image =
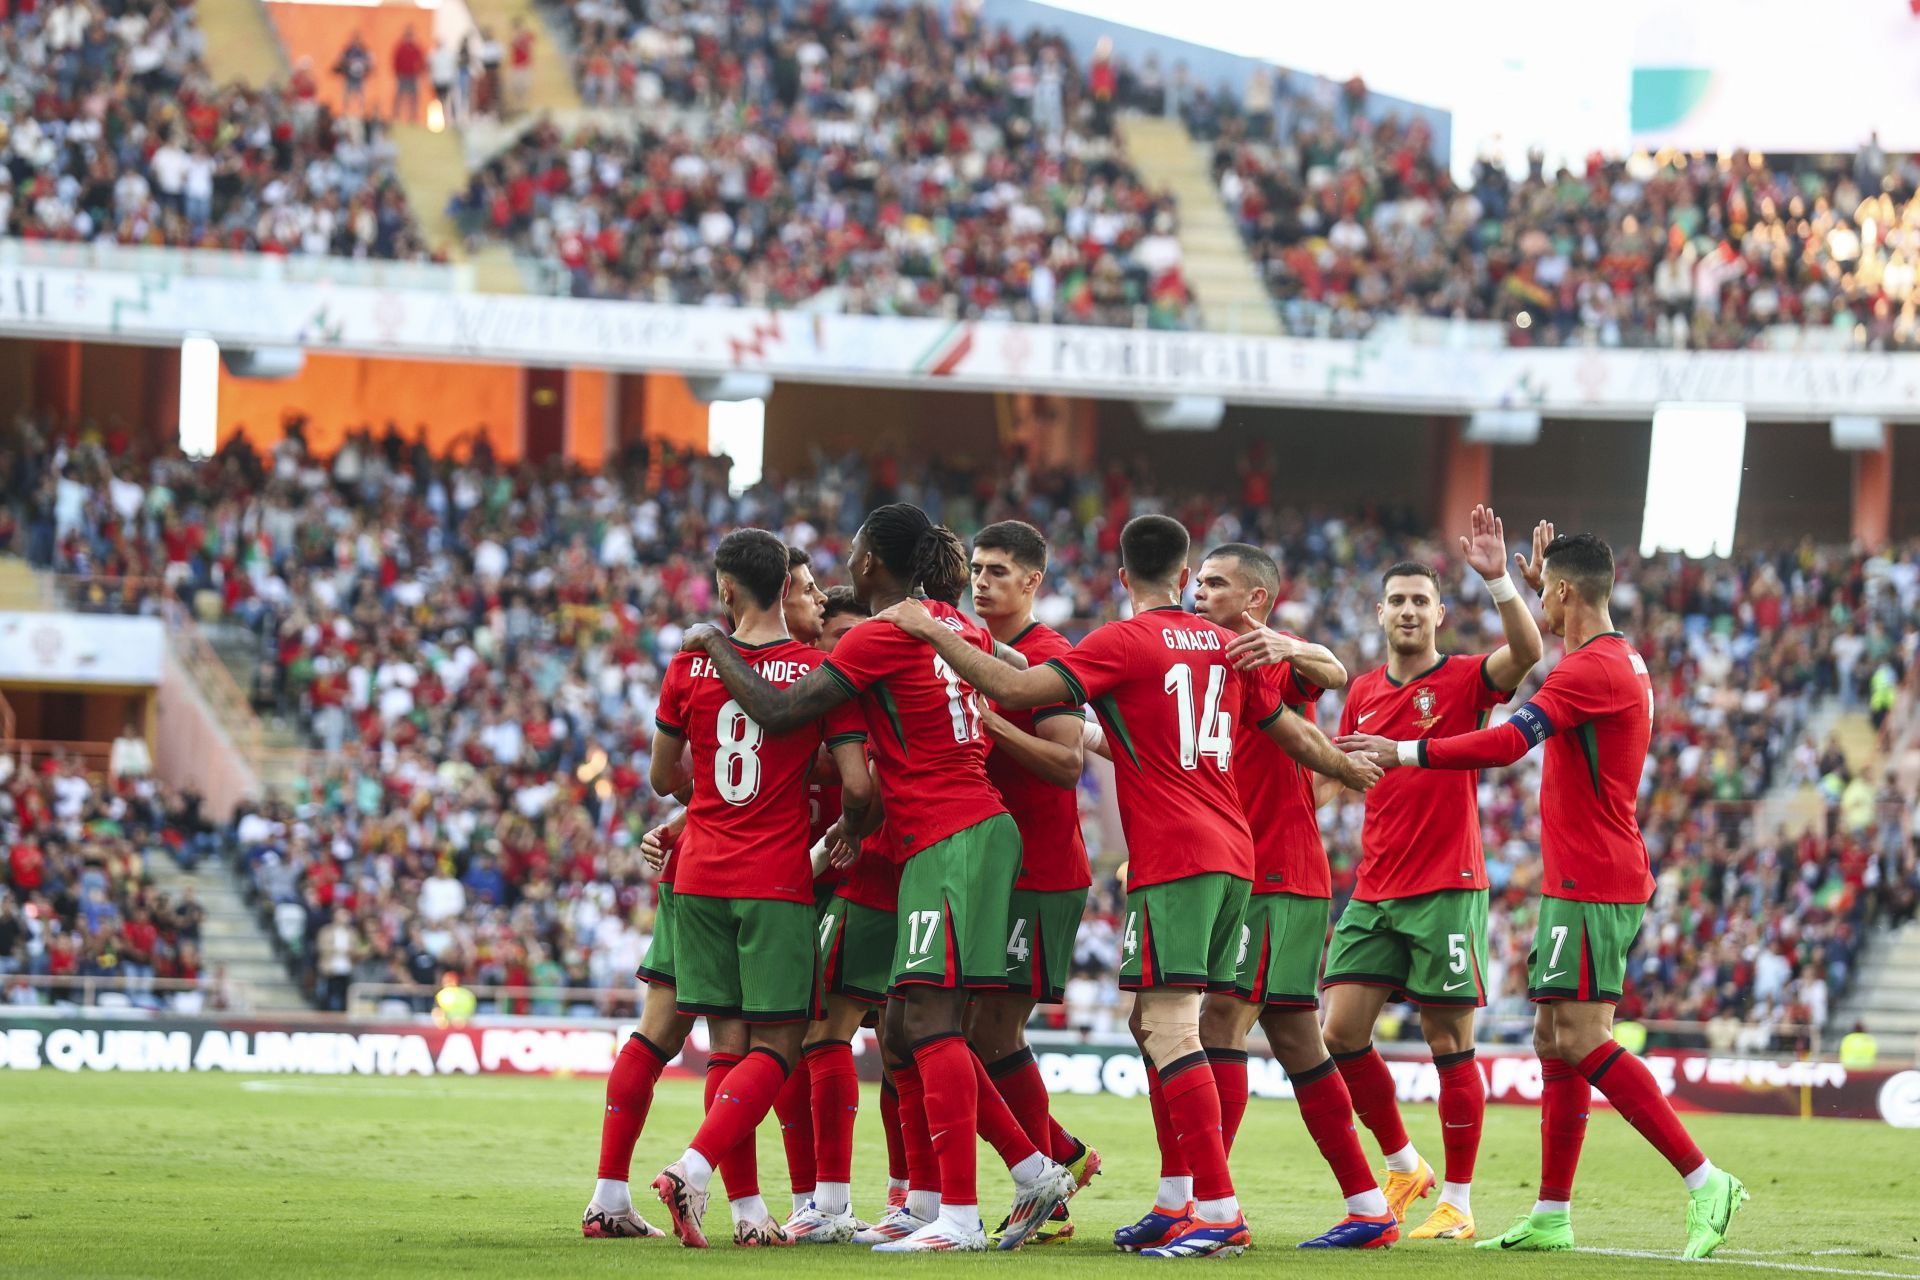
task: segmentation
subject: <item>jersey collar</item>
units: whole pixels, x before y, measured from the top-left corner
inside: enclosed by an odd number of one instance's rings
[[[1185,613],[1188,611],[1181,605],[1177,603],[1159,606],[1156,606],[1144,612],[1174,611],[1175,612]]]
[[[1599,633],[1591,637],[1574,651],[1583,649],[1592,643],[1600,639],[1611,637],[1625,638],[1625,633],[1617,630],[1610,631]]]
[[[1389,685],[1396,688],[1401,688],[1416,681],[1429,677],[1446,665],[1452,655],[1441,655],[1438,661],[1431,667],[1409,678],[1405,681],[1396,681],[1383,667],[1382,672],[1384,678]]]
[[[1042,624],[1036,620],[1031,622],[1006,643],[1011,647],[1015,647]]]
[[[750,644],[729,636],[729,641],[738,649],[744,652],[753,652],[767,649],[790,642],[792,638],[776,639],[756,644]]]

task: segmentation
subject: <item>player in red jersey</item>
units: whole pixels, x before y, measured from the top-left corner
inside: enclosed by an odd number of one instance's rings
[[[1623,988],[1630,950],[1655,886],[1635,809],[1651,738],[1653,690],[1645,662],[1612,623],[1609,606],[1615,568],[1608,544],[1589,533],[1554,538],[1547,525],[1542,568],[1527,575],[1541,597],[1548,631],[1565,639],[1566,654],[1533,697],[1504,724],[1462,735],[1400,740],[1366,734],[1341,741],[1384,766],[1409,765],[1424,770],[1474,770],[1511,764],[1544,741],[1546,749],[1540,796],[1543,898],[1529,961],[1529,994],[1537,1005],[1534,1044],[1542,1065],[1542,1179],[1536,1206],[1502,1236],[1479,1247],[1507,1250],[1571,1249],[1570,1194],[1593,1087],[1670,1162],[1689,1190],[1686,1258],[1707,1258],[1718,1247],[1747,1192],[1739,1180],[1712,1165],[1695,1144],[1645,1064],[1612,1039],[1613,1008]]]
[[[1190,577],[1187,530],[1171,518],[1151,514],[1129,521],[1121,533],[1122,581],[1134,602],[1134,616],[1099,628],[1072,651],[1033,669],[1015,669],[963,640],[916,602],[906,601],[882,615],[931,646],[962,679],[1006,707],[1025,708],[1091,701],[1116,761],[1118,799],[1131,862],[1121,984],[1137,991],[1133,1026],[1161,1083],[1163,1099],[1193,1171],[1195,1201],[1142,1256],[1192,1258],[1239,1254],[1251,1239],[1226,1166],[1218,1093],[1198,1033],[1201,991],[1229,987],[1254,865],[1252,840],[1230,774],[1234,719],[1243,713],[1241,683],[1225,653],[1232,634],[1183,610],[1179,602]],[[1364,785],[1377,775],[1346,763],[1322,738],[1326,767]],[[1288,738],[1283,706],[1267,723],[1275,738]]]
[[[874,1246],[886,1252],[981,1250],[987,1242],[978,1214],[974,1137],[992,1142],[1015,1179],[1015,1197],[1000,1248],[1016,1249],[1073,1190],[1073,1175],[1039,1150],[998,1096],[964,1037],[963,1021],[969,990],[1004,987],[1008,905],[1020,865],[1019,834],[985,773],[987,747],[971,685],[893,627],[870,621],[853,627],[818,671],[781,690],[760,679],[713,628],[692,627],[683,643],[690,650],[704,649],[733,695],[756,721],[775,734],[810,722],[857,698],[868,728],[889,829],[903,861],[892,984],[904,998],[885,1029],[899,1058],[912,1057],[923,1084],[940,1168],[941,1217],[906,1238]],[[849,574],[858,597],[883,608],[925,589],[942,626],[972,650],[990,655],[996,642],[952,607],[966,583],[966,558],[958,540],[910,504],[892,504],[871,512],[849,549]]]
[[[693,784],[688,821],[676,852],[676,1001],[680,1012],[748,1023],[749,1051],[726,1075],[705,1119],[681,1159],[665,1168],[653,1184],[685,1246],[706,1248],[702,1223],[713,1166],[753,1135],[785,1082],[815,1008],[813,874],[807,854],[807,783],[824,740],[839,768],[846,824],[857,833],[866,827],[872,792],[864,754],[864,725],[851,713],[784,732],[768,732],[731,697],[709,658],[683,653],[671,663],[661,684],[654,753],[676,761],[668,792]],[[745,664],[779,685],[791,684],[816,670],[821,655],[787,635],[783,602],[790,585],[787,550],[770,532],[746,528],[722,538],[714,559],[719,593],[737,628],[723,642]],[[738,1243],[785,1244],[789,1241],[754,1194],[752,1205],[733,1204]],[[691,753],[690,778],[678,763],[682,741]]]
[[[1409,1238],[1472,1239],[1471,1183],[1485,1111],[1484,1080],[1474,1059],[1474,1014],[1484,1000],[1487,888],[1474,778],[1466,775],[1391,774],[1367,796],[1356,887],[1334,930],[1325,966],[1325,1040],[1346,1079],[1356,1113],[1373,1133],[1386,1156],[1386,1200],[1404,1226],[1409,1208],[1436,1184],[1433,1171],[1414,1148],[1399,1113],[1392,1074],[1372,1043],[1373,1026],[1389,996],[1400,990],[1420,1007],[1421,1026],[1440,1078],[1439,1106],[1446,1166],[1441,1202]],[[1408,738],[1467,731],[1485,724],[1489,709],[1507,700],[1542,652],[1539,630],[1506,573],[1503,523],[1491,510],[1476,506],[1460,546],[1467,563],[1486,580],[1500,613],[1507,644],[1481,658],[1441,655],[1435,637],[1445,617],[1437,576],[1427,565],[1403,561],[1385,571],[1377,614],[1390,650],[1386,666],[1355,678],[1347,692],[1340,733],[1384,733]],[[1535,554],[1545,544],[1536,529]]]
[[[982,712],[982,726],[993,745],[987,771],[1022,834],[1022,873],[1014,887],[1006,949],[1009,989],[976,993],[969,1012],[968,1036],[1002,1097],[1040,1148],[1074,1171],[1081,1188],[1101,1170],[1098,1152],[1069,1134],[1051,1118],[1046,1086],[1024,1032],[1037,1003],[1061,1004],[1092,879],[1080,823],[1077,787],[1083,766],[1085,712],[1075,702],[1030,711],[990,706]],[[1048,548],[1042,533],[1027,523],[1009,520],[986,526],[975,535],[971,566],[974,610],[999,643],[1015,648],[1033,667],[1071,650],[1068,640],[1034,618],[1033,601],[1047,569]],[[1064,1205],[1034,1237],[1039,1244],[1071,1237],[1073,1226]]]
[[[1375,1248],[1394,1244],[1399,1232],[1354,1130],[1351,1098],[1321,1036],[1316,995],[1330,914],[1331,878],[1316,811],[1315,772],[1289,755],[1252,716],[1243,714],[1235,727],[1233,778],[1255,846],[1254,881],[1239,938],[1235,989],[1205,996],[1199,1031],[1221,1094],[1224,1143],[1230,1156],[1248,1099],[1248,1035],[1257,1020],[1293,1086],[1301,1115],[1341,1187],[1349,1216],[1302,1247]],[[1281,575],[1273,558],[1255,545],[1228,543],[1209,551],[1199,567],[1194,612],[1241,636],[1263,628],[1278,593]],[[1279,663],[1247,669],[1248,707],[1287,707],[1299,718],[1295,731],[1307,733],[1322,692],[1347,686],[1347,671],[1329,649],[1276,631],[1270,637],[1289,655]],[[1185,1202],[1177,1187],[1160,1204]]]

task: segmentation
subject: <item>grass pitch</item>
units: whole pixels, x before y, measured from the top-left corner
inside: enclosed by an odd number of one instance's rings
[[[48,1070],[0,1075],[0,1276],[333,1276],[834,1275],[905,1267],[1111,1275],[1163,1265],[1113,1253],[1108,1233],[1149,1206],[1158,1160],[1145,1100],[1057,1098],[1061,1121],[1102,1149],[1108,1172],[1074,1201],[1077,1239],[1016,1254],[897,1260],[850,1248],[686,1251],[674,1241],[586,1241],[577,1226],[593,1185],[602,1089],[596,1081],[494,1078],[409,1080],[203,1075],[67,1075]],[[1468,1273],[1531,1280],[1678,1273],[1686,1196],[1673,1172],[1614,1114],[1595,1113],[1575,1194],[1579,1253],[1495,1256],[1452,1243],[1404,1243],[1383,1254],[1296,1254],[1291,1246],[1339,1218],[1340,1200],[1292,1105],[1255,1101],[1239,1138],[1234,1171],[1258,1247],[1239,1264],[1340,1280],[1359,1274],[1439,1280]],[[1920,1219],[1906,1188],[1920,1164],[1920,1135],[1869,1122],[1692,1116],[1691,1128],[1714,1160],[1744,1178],[1754,1195],[1713,1266],[1758,1279],[1768,1272],[1920,1280]],[[1486,1236],[1531,1205],[1537,1168],[1537,1113],[1528,1107],[1490,1107],[1473,1206]],[[645,1182],[680,1151],[698,1122],[699,1084],[664,1081],[633,1166],[641,1212],[664,1223]],[[871,1089],[858,1124],[855,1210],[871,1215],[881,1206],[885,1156]],[[771,1122],[759,1135],[763,1193],[777,1212],[788,1204],[783,1152]],[[997,1221],[1006,1185],[989,1148],[981,1146],[983,1211]],[[1439,1127],[1431,1107],[1409,1109],[1409,1130],[1437,1165]],[[717,1199],[712,1221],[724,1228],[726,1209]]]

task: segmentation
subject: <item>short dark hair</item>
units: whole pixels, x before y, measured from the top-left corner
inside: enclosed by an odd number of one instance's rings
[[[858,599],[853,588],[847,585],[838,585],[828,590],[826,594],[823,622],[842,615],[852,615],[862,617],[871,617],[871,609]]]
[[[1044,536],[1033,525],[1017,520],[1006,520],[987,525],[979,530],[973,541],[974,550],[1004,550],[1020,567],[1033,571],[1045,572],[1048,562],[1048,547]]]
[[[1387,582],[1396,577],[1425,577],[1433,583],[1436,596],[1440,593],[1440,581],[1437,573],[1429,564],[1407,560],[1403,560],[1392,565],[1382,574],[1381,585],[1384,592]]]
[[[811,557],[807,552],[796,546],[788,545],[787,550],[787,565],[789,573],[794,569],[804,566],[811,567]]]
[[[1121,560],[1130,577],[1145,583],[1156,585],[1174,583],[1186,562],[1191,543],[1187,530],[1179,521],[1165,515],[1149,514],[1133,518],[1123,528],[1120,540]]]
[[[777,536],[764,529],[746,528],[729,533],[721,541],[714,556],[714,567],[720,573],[730,578],[748,592],[760,608],[771,608],[779,601],[790,571],[787,547]]]
[[[1254,545],[1236,542],[1219,545],[1208,551],[1202,559],[1229,558],[1236,559],[1253,580],[1253,585],[1266,588],[1270,605],[1278,595],[1280,582],[1280,571],[1277,563],[1269,553]]]
[[[1592,532],[1558,535],[1544,548],[1543,561],[1545,567],[1573,583],[1583,598],[1591,604],[1600,604],[1609,600],[1614,581],[1614,559],[1610,546]]]

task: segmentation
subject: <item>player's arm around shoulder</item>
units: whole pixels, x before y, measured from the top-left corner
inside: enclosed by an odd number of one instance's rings
[[[1060,673],[1047,666],[1018,671],[930,614],[923,602],[910,597],[875,615],[874,621],[890,625],[931,646],[961,680],[1006,708],[1027,709],[1069,700],[1070,694]]]
[[[850,700],[856,692],[824,666],[814,668],[799,680],[783,688],[772,685],[744,659],[724,632],[708,623],[689,628],[682,643],[682,652],[705,652],[730,695],[753,721],[767,733],[783,734],[819,718],[834,708]]]

